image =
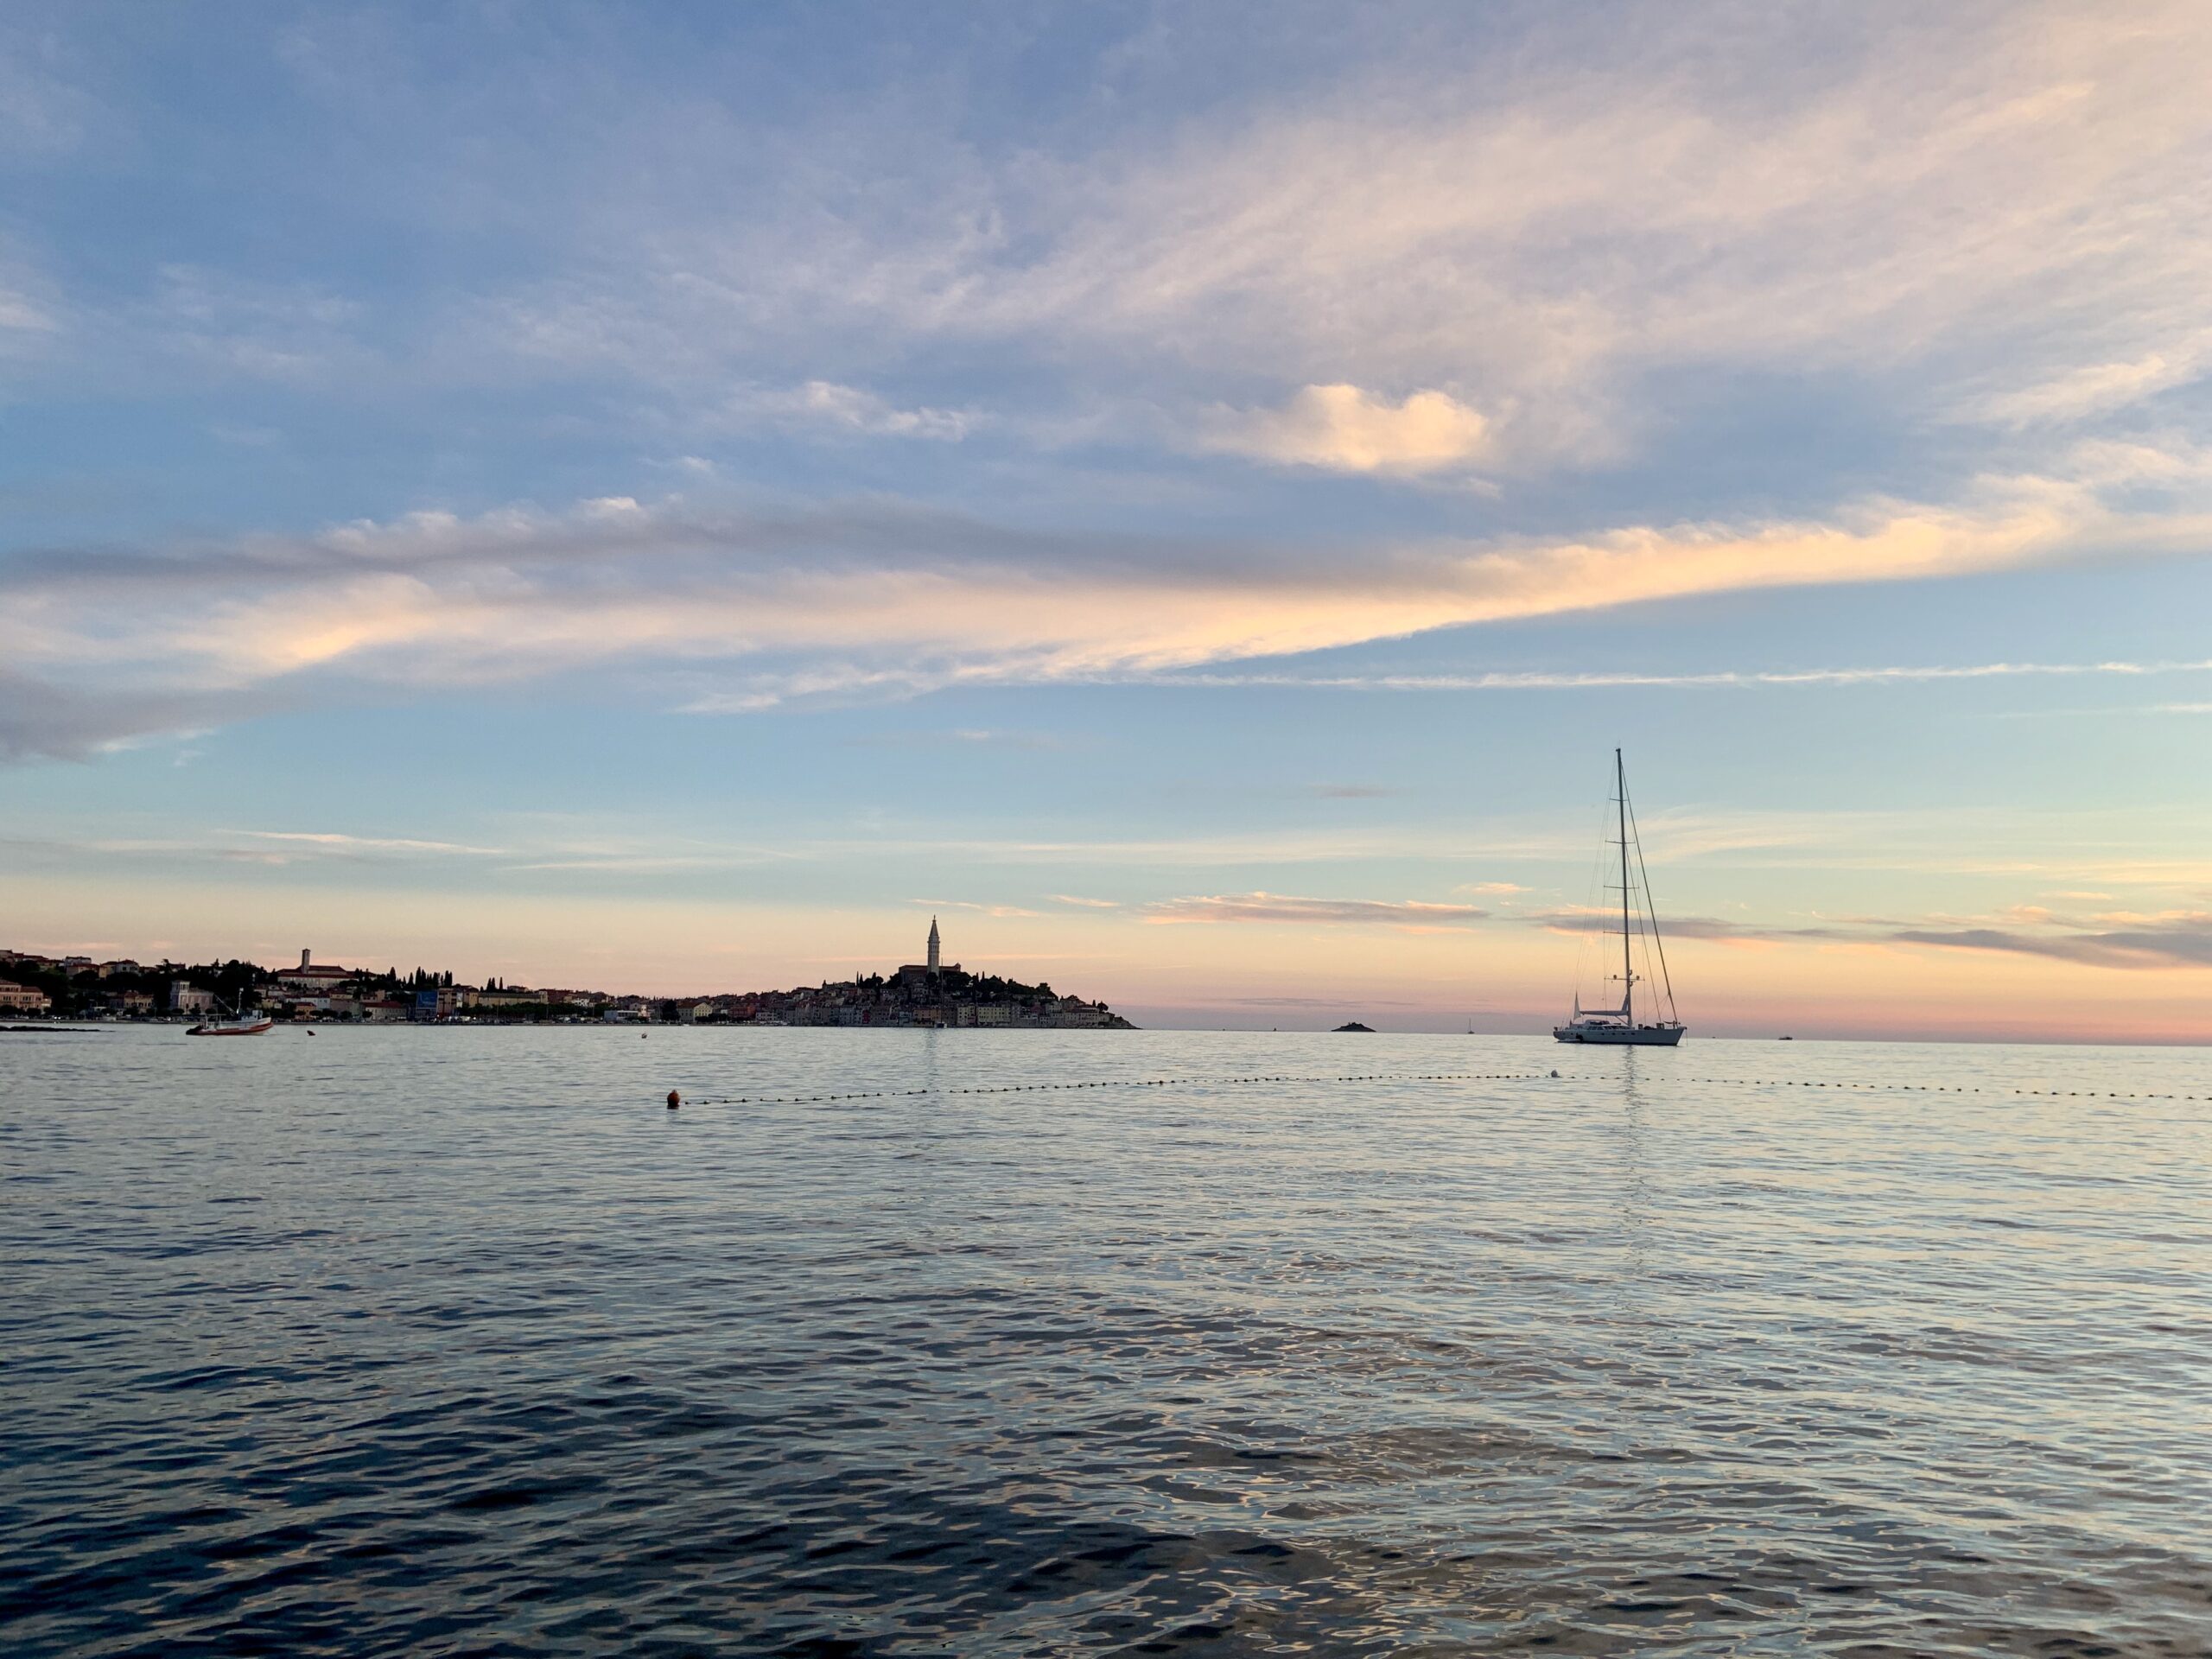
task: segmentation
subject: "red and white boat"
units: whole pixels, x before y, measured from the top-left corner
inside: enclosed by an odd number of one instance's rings
[[[273,1028],[273,1018],[264,1013],[249,1016],[241,1011],[219,1013],[217,1016],[188,1028],[186,1034],[192,1036],[219,1036],[264,1034]]]

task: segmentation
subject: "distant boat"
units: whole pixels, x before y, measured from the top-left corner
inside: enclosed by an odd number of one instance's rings
[[[264,1034],[272,1029],[273,1018],[264,1014],[249,1016],[240,1009],[224,1011],[219,1003],[216,1016],[188,1028],[186,1034],[191,1036],[221,1036]]]
[[[1640,842],[1634,836],[1621,750],[1616,748],[1616,804],[1619,864],[1621,975],[1609,977],[1623,985],[1618,1007],[1587,1009],[1581,1006],[1578,989],[1572,1019],[1554,1029],[1555,1039],[1563,1043],[1624,1046],[1673,1046],[1678,1045],[1686,1029],[1677,1017],[1647,878],[1641,886],[1643,903],[1640,912],[1633,906],[1630,852],[1635,845],[1637,873],[1643,872]],[[1638,929],[1643,929],[1657,960],[1666,1006],[1666,1019],[1637,1022],[1634,987],[1640,976],[1633,970],[1632,940]]]

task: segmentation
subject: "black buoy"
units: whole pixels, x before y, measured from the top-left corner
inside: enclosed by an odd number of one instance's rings
[[[679,1091],[671,1089],[666,1097],[666,1105],[668,1109],[674,1110],[680,1107],[681,1100]]]

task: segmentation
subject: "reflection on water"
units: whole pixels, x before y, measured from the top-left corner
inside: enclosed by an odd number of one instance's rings
[[[1060,1033],[335,1031],[213,1046],[155,1031],[0,1046],[0,1237],[11,1281],[0,1313],[0,1643],[10,1654],[1400,1652],[2192,1654],[2207,1651],[2212,1477],[2212,1106],[2183,1100],[2017,1096],[2018,1087],[2212,1096],[2212,1055],[1726,1044],[1611,1052],[1488,1039]],[[933,1089],[873,1100],[662,1109],[668,1087],[691,1096]],[[1234,1076],[1494,1071],[1527,1080],[1231,1085]],[[1163,1076],[1174,1086],[991,1096],[951,1088]]]

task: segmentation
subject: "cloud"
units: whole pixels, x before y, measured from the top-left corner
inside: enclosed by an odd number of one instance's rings
[[[10,160],[51,160],[79,149],[91,129],[111,130],[120,124],[116,112],[104,108],[67,73],[67,54],[59,39],[60,31],[27,19],[0,34],[0,156]]]
[[[899,729],[867,734],[847,740],[855,747],[901,749],[922,747],[951,747],[967,748],[1000,747],[1020,751],[1045,752],[1063,750],[1070,747],[1066,739],[1050,732],[974,728],[928,730]]]
[[[2202,372],[2212,203],[2202,183],[2212,30],[2189,0],[2145,0],[2117,28],[2104,7],[1862,8],[1849,18],[1748,29],[1726,8],[1671,7],[1624,32],[1574,9],[1543,9],[1473,28],[1331,30],[1285,86],[1253,76],[1249,52],[1193,21],[1179,31],[1175,109],[1146,105],[1122,53],[1096,109],[1097,146],[994,145],[968,124],[899,99],[825,103],[812,130],[749,134],[729,111],[712,111],[721,139],[774,145],[775,163],[741,169],[645,166],[698,150],[699,111],[618,139],[667,151],[610,160],[591,259],[501,299],[493,321],[517,339],[664,380],[685,380],[778,339],[855,361],[1011,344],[1096,371],[1152,408],[1219,410],[1224,384],[1264,384],[1261,405],[1199,427],[1199,442],[1284,464],[1382,471],[1618,454],[1665,413],[1647,383],[1667,371],[1766,367],[1862,377],[1907,409],[2005,426],[2074,420],[2152,397]],[[1192,99],[1213,47],[1216,91]],[[640,204],[640,176],[671,180]]]
[[[361,836],[334,832],[283,832],[252,830],[238,830],[226,832],[254,840],[293,844],[308,849],[343,855],[364,852],[397,852],[498,856],[501,849],[424,839]]]
[[[1376,785],[1338,784],[1334,785],[1317,784],[1308,786],[1308,793],[1323,799],[1374,799],[1391,798],[1403,791]]]
[[[2023,662],[1955,665],[1906,665],[1768,671],[1726,670],[1689,673],[1500,671],[1471,675],[1376,675],[1325,676],[1268,673],[1173,674],[1149,677],[1151,683],[1189,687],[1448,692],[1539,690],[1670,689],[1872,685],[2017,677],[2103,676],[2140,677],[2212,672],[2212,659],[2064,664]],[[2154,705],[2148,712],[2196,712],[2198,704]]]
[[[1350,1007],[1369,1009],[1378,1007],[1405,1007],[1420,1006],[1400,1000],[1387,1000],[1361,995],[1334,999],[1288,995],[1271,995],[1226,997],[1220,1000],[1224,1007],[1243,1007],[1327,1009],[1341,1013]]]
[[[817,379],[788,391],[760,391],[738,398],[730,407],[739,417],[759,416],[789,423],[820,425],[870,435],[903,437],[956,442],[964,438],[977,421],[972,411],[928,407],[900,408],[864,389]]]
[[[151,346],[202,372],[212,367],[252,378],[293,382],[341,372],[361,373],[374,358],[363,339],[365,308],[359,301],[307,283],[263,282],[201,266],[175,264],[161,268],[153,293],[136,308],[130,321]]]
[[[1280,464],[1353,473],[1424,473],[1465,465],[1479,456],[1486,447],[1490,424],[1483,416],[1439,391],[1418,391],[1394,405],[1350,385],[1306,385],[1280,410],[1222,413],[1203,436],[1201,447]]]
[[[2212,967],[2212,912],[2179,915],[2132,927],[2099,931],[2075,931],[2045,934],[1993,928],[1901,930],[1889,936],[1893,941],[1954,949],[2026,955],[2113,969],[2149,969]]]
[[[49,309],[22,292],[0,286],[0,329],[27,334],[45,334],[55,331],[60,326]]]
[[[1063,905],[1080,908],[1103,910],[1117,909],[1121,907],[1117,901],[1057,893],[1047,895],[1052,901]]]
[[[2044,381],[1971,400],[1959,411],[1967,417],[2019,427],[2070,423],[2137,404],[2159,392],[2201,378],[2212,362],[2212,328],[2183,339],[2165,340],[2159,348],[2127,361],[2089,363],[2066,370]]]
[[[2017,906],[2008,914],[2019,926],[1910,925],[1868,919],[1797,926],[1770,926],[1708,918],[1662,918],[1662,938],[1742,944],[1804,943],[1924,947],[2028,956],[2108,969],[2140,971],[2212,967],[2212,912],[2181,912],[2121,918],[2125,925],[2101,926],[2068,920],[2033,906]],[[1555,932],[1579,934],[1603,925],[1608,912],[1575,907],[1529,917],[1529,923]]]
[[[906,901],[917,906],[939,911],[962,911],[976,912],[996,918],[1033,918],[1040,916],[1042,912],[1013,905],[933,899],[912,899]]]
[[[1145,906],[1145,920],[1154,924],[1246,923],[1368,926],[1382,925],[1422,931],[1469,924],[1486,918],[1490,912],[1472,906],[1410,901],[1344,900],[1295,897],[1256,892],[1249,894],[1177,898]]]
[[[303,863],[388,863],[398,861],[434,861],[449,858],[480,859],[504,856],[502,849],[423,839],[363,836],[327,832],[278,832],[218,829],[186,835],[151,837],[87,836],[67,839],[15,837],[4,843],[19,854],[67,862],[89,855],[101,861],[120,858],[251,864],[280,867]]]
[[[0,647],[18,691],[0,734],[12,751],[79,752],[92,740],[205,723],[211,705],[342,695],[345,683],[447,689],[518,680],[603,664],[652,664],[666,677],[757,663],[740,684],[702,687],[684,704],[701,712],[741,712],[806,696],[910,695],[939,687],[1166,674],[1230,658],[1294,654],[1449,627],[1660,599],[1801,584],[1909,580],[2199,543],[2212,518],[2123,516],[2082,486],[2037,479],[1991,480],[1968,505],[1868,502],[1834,522],[1638,525],[1563,541],[1425,541],[1347,550],[1020,529],[895,502],[842,503],[785,514],[701,512],[679,500],[593,499],[562,514],[521,507],[468,518],[438,512],[194,550],[25,552],[0,563]],[[1815,671],[1809,677],[2049,671],[2001,664],[1975,670]]]

